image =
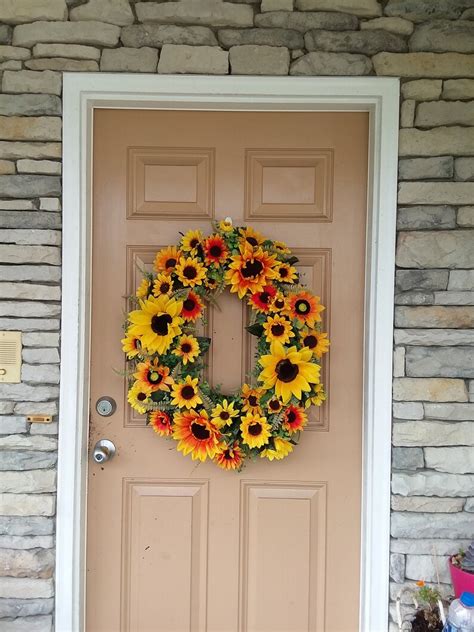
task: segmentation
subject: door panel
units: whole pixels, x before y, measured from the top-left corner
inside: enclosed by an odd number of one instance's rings
[[[93,249],[90,446],[105,436],[116,443],[118,456],[102,465],[89,464],[87,568],[87,632],[195,632],[349,632],[358,628],[362,423],[362,371],[368,119],[365,113],[296,113],[97,110],[94,122]],[[298,257],[301,278],[327,305],[322,319],[331,339],[331,350],[322,367],[329,398],[326,405],[310,410],[310,422],[293,454],[281,462],[252,462],[239,474],[221,471],[211,463],[196,463],[176,452],[175,443],[159,438],[127,404],[120,339],[127,299],[141,280],[141,270],[150,269],[157,249],[178,242],[179,233],[195,227],[209,234],[212,220],[230,215],[237,225],[249,224],[272,239],[284,240]],[[219,298],[220,310],[209,308],[206,330],[212,338],[207,374],[210,381],[230,390],[239,387],[252,367],[254,340],[243,330],[248,317],[248,306],[227,292]],[[117,412],[108,419],[95,413],[95,401],[105,394],[117,400]]]

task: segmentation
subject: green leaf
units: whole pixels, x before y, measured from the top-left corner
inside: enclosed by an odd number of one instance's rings
[[[293,265],[299,261],[299,258],[295,256],[292,256],[288,258],[286,262],[291,265]]]
[[[262,325],[258,323],[254,323],[256,324],[249,325],[244,328],[251,334],[257,337],[261,337],[263,333],[263,325]]]

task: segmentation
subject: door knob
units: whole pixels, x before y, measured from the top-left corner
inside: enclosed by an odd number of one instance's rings
[[[94,447],[93,454],[93,459],[95,462],[100,464],[112,459],[116,452],[115,444],[111,441],[106,439],[102,439],[97,442]]]

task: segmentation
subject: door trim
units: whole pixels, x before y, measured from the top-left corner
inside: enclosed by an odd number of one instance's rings
[[[399,80],[394,78],[360,77],[329,78],[295,77],[235,77],[65,73],[63,85],[63,244],[61,366],[59,426],[55,621],[57,632],[82,632],[84,625],[86,511],[89,397],[90,313],[93,112],[95,108],[127,108],[205,110],[295,111],[368,111],[370,117],[364,359],[363,482],[362,503],[360,630],[364,632],[383,632],[388,627],[391,447],[392,365],[398,140]]]

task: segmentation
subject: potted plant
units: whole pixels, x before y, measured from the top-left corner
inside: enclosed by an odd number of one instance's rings
[[[461,551],[457,554],[452,556],[449,560],[449,566],[455,597],[459,598],[462,592],[466,591],[469,592],[474,593],[474,540],[469,546],[466,552]]]
[[[411,588],[403,588],[398,597],[396,603],[398,623],[398,628],[400,632],[410,631],[415,632],[442,632],[446,620],[443,602],[439,591],[435,588],[427,586],[423,580],[416,582],[417,587],[416,591]],[[410,619],[402,617],[402,612],[401,607],[402,597],[405,592],[409,593],[416,609],[414,614]]]

